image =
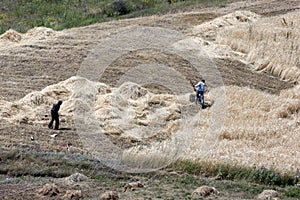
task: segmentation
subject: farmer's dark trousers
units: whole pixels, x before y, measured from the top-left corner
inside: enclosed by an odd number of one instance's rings
[[[202,91],[197,91],[195,97],[195,101],[196,105],[199,97],[200,95],[200,102],[203,109],[204,107],[204,92]]]
[[[59,128],[59,117],[58,113],[55,113],[51,112],[51,120],[48,126],[49,130],[50,129],[53,127],[53,123],[55,120],[55,128],[54,129],[58,130]]]

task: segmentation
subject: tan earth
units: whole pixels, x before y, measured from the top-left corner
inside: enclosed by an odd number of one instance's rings
[[[228,163],[249,166],[270,167],[283,172],[295,172],[300,165],[300,143],[294,141],[300,141],[300,97],[299,34],[300,0],[281,1],[277,0],[268,0],[235,2],[225,7],[204,7],[163,15],[116,21],[59,31],[41,27],[35,28],[22,35],[12,30],[0,36],[0,148],[6,150],[16,148],[28,151],[62,153],[90,156],[100,160],[110,167],[123,171],[145,171],[160,168],[179,158],[216,163]],[[190,82],[195,83],[201,78],[205,78],[209,89],[206,94],[207,108],[202,110],[189,99],[194,94]],[[62,99],[63,103],[60,111],[61,131],[47,130],[50,108],[58,99]],[[64,187],[61,196],[71,189],[67,183],[58,182]],[[87,197],[88,186],[83,186],[82,195]],[[24,199],[29,199],[30,193],[22,193]],[[35,189],[42,188],[41,184],[34,186],[27,186]],[[8,186],[0,187],[0,192],[6,190]],[[121,160],[125,165],[120,164],[115,160]],[[31,141],[30,136],[34,136],[35,140]],[[130,195],[123,198],[131,199]]]

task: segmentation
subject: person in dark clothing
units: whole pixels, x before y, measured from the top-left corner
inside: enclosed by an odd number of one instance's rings
[[[58,112],[60,108],[61,103],[62,105],[62,100],[60,100],[55,104],[53,104],[51,111],[51,120],[48,126],[49,129],[52,129],[53,125],[54,120],[55,122],[55,128],[53,129],[58,130],[59,128],[59,116]]]

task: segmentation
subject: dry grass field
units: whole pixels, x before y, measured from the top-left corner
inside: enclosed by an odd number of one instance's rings
[[[279,191],[282,199],[298,199],[299,194],[297,186],[290,188],[234,182],[218,181],[218,177],[205,179],[180,171],[175,171],[168,165],[184,160],[208,164],[213,170],[214,166],[226,165],[257,169],[270,169],[281,174],[292,174],[297,182],[300,171],[300,93],[299,36],[300,1],[259,0],[238,2],[218,7],[200,7],[168,14],[108,22],[59,31],[41,27],[35,28],[23,34],[11,30],[0,36],[0,152],[0,199],[73,199],[66,194],[66,190],[80,190],[82,199],[97,199],[101,193],[110,190],[119,191],[121,199],[193,199],[192,191],[202,185],[212,185],[219,190],[217,199],[253,199],[264,189],[275,189]],[[201,76],[207,80],[208,90],[205,97],[208,107],[202,110],[189,99],[194,93],[189,81],[196,83]],[[49,109],[58,99],[62,99],[60,130],[48,130],[47,126],[50,120]],[[133,191],[121,192],[126,183],[141,180],[146,185]],[[52,188],[50,192],[39,190],[48,182],[57,184],[58,190]],[[77,172],[89,177],[83,180],[77,177],[75,181],[68,176]],[[219,168],[216,173],[212,173],[207,176],[222,175]]]

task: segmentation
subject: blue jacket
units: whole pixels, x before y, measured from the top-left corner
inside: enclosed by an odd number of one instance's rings
[[[204,83],[201,81],[194,86],[196,87],[198,92],[204,92],[205,88],[205,83]]]

